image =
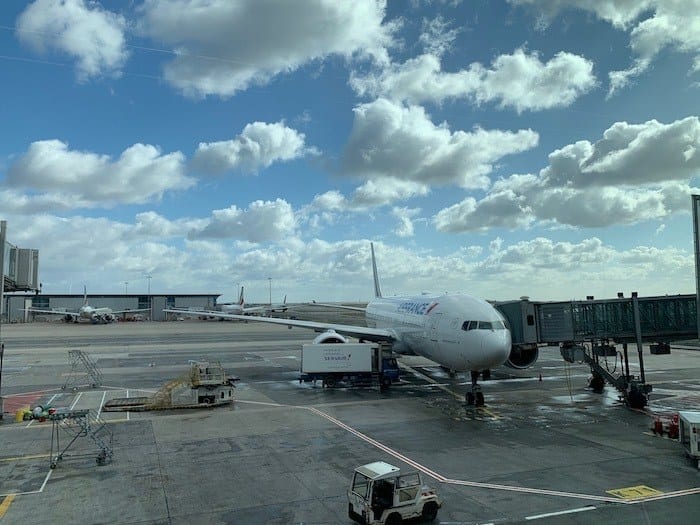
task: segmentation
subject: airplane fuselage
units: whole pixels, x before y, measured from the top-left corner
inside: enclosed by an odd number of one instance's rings
[[[367,305],[366,312],[367,325],[392,330],[397,337],[393,348],[398,352],[411,352],[421,355],[455,371],[481,370],[503,365],[511,352],[511,334],[505,326],[503,316],[485,300],[462,294],[448,295],[425,295],[409,297],[380,297],[373,300]]]

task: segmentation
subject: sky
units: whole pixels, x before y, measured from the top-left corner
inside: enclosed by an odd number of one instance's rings
[[[245,0],[6,1],[0,3],[0,215],[6,222],[9,243],[40,250],[39,276],[43,293],[123,293],[220,293],[222,301],[236,299],[238,286],[245,285],[247,301],[367,301],[373,294],[369,242],[374,242],[384,294],[464,292],[496,301],[528,296],[538,301],[613,297],[635,291],[644,296],[695,292],[691,195],[700,193],[700,0]]]

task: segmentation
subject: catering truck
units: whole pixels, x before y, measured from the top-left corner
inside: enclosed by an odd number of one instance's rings
[[[391,384],[399,380],[399,369],[395,358],[383,351],[377,344],[367,343],[313,343],[302,345],[300,382],[307,382],[321,380],[324,387],[332,387],[341,382],[351,385],[369,385],[378,383],[382,390],[389,388]]]

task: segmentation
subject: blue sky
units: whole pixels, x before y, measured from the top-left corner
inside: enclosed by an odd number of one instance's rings
[[[619,291],[644,295],[693,293],[694,275],[690,194],[700,193],[700,0],[621,0],[307,1],[159,0],[129,1],[36,0],[0,3],[0,218],[8,220],[8,239],[15,245],[40,250],[40,277],[45,293],[79,293],[84,283],[92,293],[146,292],[149,279],[153,293],[218,293],[231,300],[242,283],[249,302],[276,300],[367,300],[372,292],[368,242],[374,240],[385,293],[460,291],[502,301],[527,295],[536,300],[612,297]]]

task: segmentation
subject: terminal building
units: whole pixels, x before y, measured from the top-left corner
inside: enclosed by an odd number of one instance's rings
[[[221,294],[171,294],[165,295],[153,294],[149,295],[129,294],[88,294],[87,299],[88,304],[94,308],[109,308],[115,311],[127,311],[126,313],[117,315],[118,319],[148,319],[156,321],[162,321],[168,319],[162,309],[169,308],[215,310],[217,305],[217,300]],[[61,312],[77,312],[84,303],[84,296],[72,294],[22,294],[15,293],[4,295],[4,307],[5,317],[2,321],[10,323],[59,320],[66,315]],[[37,313],[26,310],[30,308],[55,311],[56,314]],[[127,310],[144,310],[130,315]]]

